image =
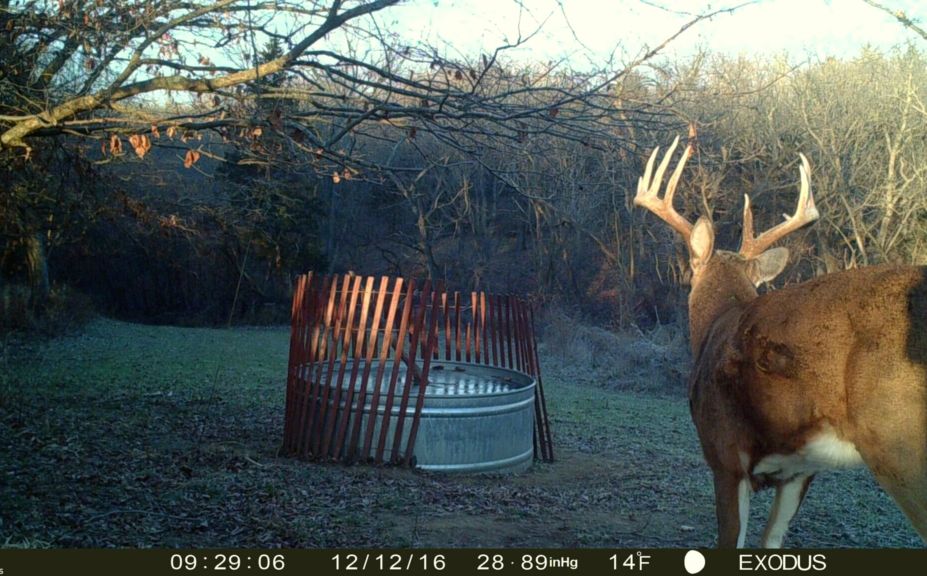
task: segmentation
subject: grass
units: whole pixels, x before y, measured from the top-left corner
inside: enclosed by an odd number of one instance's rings
[[[145,326],[100,319],[81,332],[36,346],[0,350],[0,547],[409,547],[574,547],[711,546],[715,537],[713,498],[683,391],[674,386],[628,391],[582,375],[582,366],[547,357],[544,377],[558,460],[517,476],[450,477],[399,469],[310,464],[277,455],[283,424],[284,380],[289,333],[285,328],[219,330]],[[824,475],[816,481],[786,543],[792,546],[922,546],[921,540],[865,470]],[[766,493],[755,498],[750,541],[757,542],[770,497]]]

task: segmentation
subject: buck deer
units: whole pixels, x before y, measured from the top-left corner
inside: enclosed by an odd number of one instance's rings
[[[756,237],[749,197],[745,195],[742,244],[738,253],[714,249],[714,231],[710,219],[702,215],[693,226],[672,207],[674,192],[692,148],[688,146],[671,176],[662,199],[658,196],[663,176],[678,142],[678,136],[653,175],[658,148],[650,157],[633,202],[658,216],[684,238],[689,250],[692,277],[689,297],[690,339],[694,362],[689,385],[690,408],[706,460],[713,473],[720,547],[744,547],[751,492],[773,486],[776,493],[761,544],[765,547],[780,547],[791,519],[799,508],[814,475],[822,470],[866,465],[927,542],[927,268],[884,265],[838,272],[758,296],[757,286],[776,277],[787,264],[788,250],[770,247],[782,237],[819,218],[810,187],[808,159],[801,155],[799,200],[794,215]]]

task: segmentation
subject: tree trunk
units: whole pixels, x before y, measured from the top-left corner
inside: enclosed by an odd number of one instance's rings
[[[48,298],[50,290],[50,286],[45,238],[40,231],[24,239],[24,253],[28,279],[31,291],[30,300],[30,305],[33,309],[44,305]]]
[[[434,280],[444,277],[438,274],[438,270],[439,266],[434,255],[432,241],[429,226],[424,214],[422,205],[420,200],[416,202],[415,210],[417,218],[418,242],[420,251],[427,269],[429,279]]]
[[[329,210],[325,243],[325,248],[327,260],[327,273],[333,273],[336,265],[338,247],[337,230],[337,191],[334,184],[330,182],[325,184],[329,189]]]

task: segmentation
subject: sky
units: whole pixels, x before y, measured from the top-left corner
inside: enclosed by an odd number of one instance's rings
[[[410,41],[420,40],[448,47],[448,56],[474,55],[517,37],[535,30],[543,21],[544,27],[524,48],[510,56],[527,60],[556,60],[566,56],[576,63],[601,62],[614,52],[619,62],[634,57],[646,46],[655,46],[676,31],[696,13],[703,11],[710,5],[717,8],[739,4],[737,0],[707,2],[700,0],[521,0],[526,9],[521,12],[515,0],[412,0],[404,5],[390,10],[391,29]],[[866,44],[886,49],[908,40],[927,48],[927,41],[908,31],[895,19],[860,0],[761,0],[729,14],[719,15],[692,28],[668,47],[667,56],[686,56],[700,46],[729,55],[775,55],[785,52],[802,58],[853,57]],[[883,4],[906,11],[909,17],[927,17],[927,7],[917,0],[882,0]]]

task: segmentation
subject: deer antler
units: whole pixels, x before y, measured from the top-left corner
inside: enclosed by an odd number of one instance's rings
[[[739,251],[741,255],[748,259],[757,257],[777,241],[790,233],[815,220],[820,216],[816,208],[810,186],[810,167],[807,158],[800,153],[801,162],[800,171],[801,182],[800,193],[795,213],[791,216],[785,215],[785,221],[764,232],[758,237],[754,237],[752,209],[749,196],[745,194],[745,202],[743,220],[743,234],[742,243]]]
[[[644,174],[639,180],[634,204],[645,208],[660,218],[668,224],[683,237],[688,245],[693,225],[675,211],[672,205],[675,190],[683,169],[692,151],[691,144],[687,145],[680,160],[670,178],[663,198],[659,198],[659,190],[662,183],[663,176],[668,166],[679,140],[678,135],[674,140],[657,169],[656,174],[652,176],[654,162],[659,151],[659,147],[655,148],[648,160]]]

